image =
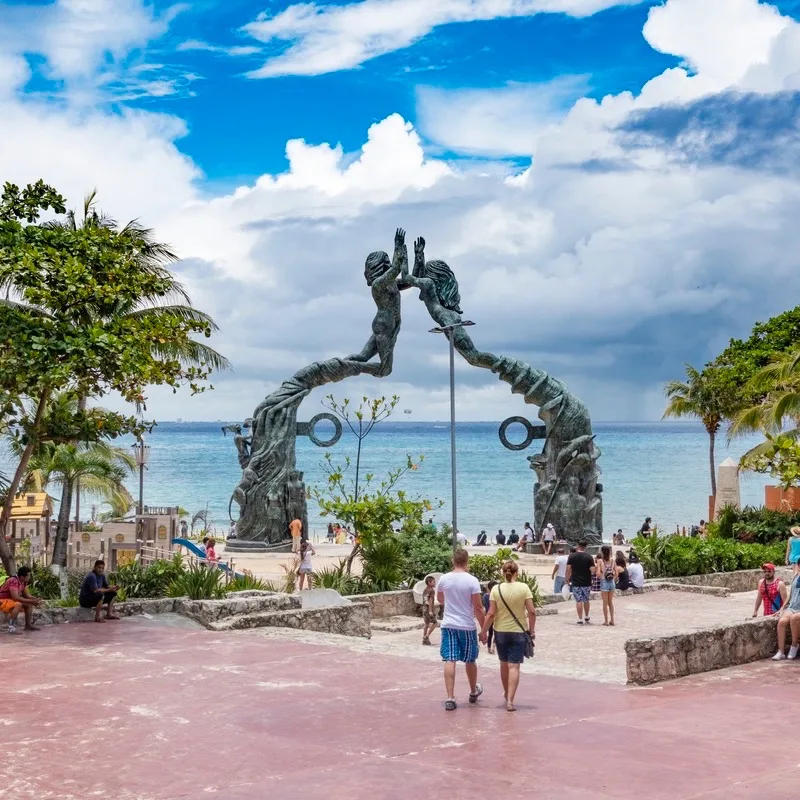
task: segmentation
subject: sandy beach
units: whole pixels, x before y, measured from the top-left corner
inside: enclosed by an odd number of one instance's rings
[[[284,567],[290,567],[293,562],[292,553],[261,554],[233,553],[231,560],[236,571],[251,571],[256,577],[275,582],[281,582],[285,574]],[[551,576],[555,556],[547,557],[537,556],[521,553],[519,557],[519,564],[528,574],[536,576],[542,591],[548,592],[552,591],[553,583]],[[314,569],[319,570],[329,566],[335,566],[351,552],[352,546],[312,542],[316,554],[312,559]],[[496,553],[500,547],[495,545],[481,548],[468,548],[474,554],[488,555]],[[217,544],[217,552],[222,561],[229,561],[223,542]],[[358,558],[353,565],[353,574],[361,574],[361,564]]]

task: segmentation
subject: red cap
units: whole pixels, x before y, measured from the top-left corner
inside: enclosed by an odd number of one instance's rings
[[[773,564],[769,562],[762,564],[762,570],[774,572],[776,568],[774,564]]]

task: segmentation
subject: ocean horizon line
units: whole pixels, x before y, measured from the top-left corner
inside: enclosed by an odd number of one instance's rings
[[[675,420],[593,420],[591,424],[610,425],[647,425],[682,426],[693,425],[702,426],[701,421],[689,419]],[[236,419],[190,419],[178,418],[172,419],[156,420],[156,424],[240,424],[242,420]],[[380,423],[401,424],[425,424],[450,425],[450,419],[434,420],[391,418]],[[471,425],[502,424],[503,420],[461,420],[456,420],[457,425]]]

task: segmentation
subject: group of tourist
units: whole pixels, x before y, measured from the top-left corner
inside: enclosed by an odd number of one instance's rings
[[[787,560],[793,559],[793,574],[788,586],[785,581],[777,577],[775,564],[769,562],[762,565],[763,578],[759,581],[755,605],[752,617],[756,618],[760,607],[764,617],[774,617],[778,620],[777,629],[778,646],[773,661],[796,660],[800,652],[800,527],[794,536],[796,553],[790,552],[793,542],[791,538],[787,550]],[[788,655],[786,651],[787,635],[791,640]]]
[[[42,605],[42,600],[32,595],[30,589],[33,571],[27,566],[21,566],[17,571],[17,575],[9,577],[0,585],[0,612],[7,617],[7,633],[16,635],[19,631],[17,625],[20,614],[25,618],[24,631],[37,631],[41,629],[33,622],[33,610]],[[94,621],[100,623],[107,619],[118,620],[118,616],[113,613],[113,606],[119,587],[110,585],[105,574],[105,562],[97,559],[92,570],[83,577],[78,597],[79,607],[94,610]],[[104,605],[106,609],[105,619],[102,615]]]
[[[543,544],[544,555],[550,555],[557,538],[556,532],[552,524],[548,523],[538,535],[529,522],[525,522],[521,536],[513,528],[508,535],[500,528],[494,538],[494,543],[501,546],[510,546],[517,551],[523,551],[526,544],[539,542]],[[482,547],[489,545],[487,532],[483,529],[476,539],[474,546]],[[465,546],[469,544],[468,539],[459,532],[457,538],[460,545]]]
[[[328,523],[327,528],[327,542],[331,544],[342,544],[353,543],[355,538],[354,535],[347,526],[343,526],[338,522],[333,523]]]
[[[526,657],[532,656],[535,636],[536,615],[531,590],[526,583],[517,581],[519,568],[515,561],[509,560],[502,565],[502,581],[491,583],[485,599],[480,583],[469,571],[469,557],[466,550],[458,549],[453,556],[453,570],[442,576],[435,588],[432,575],[426,581],[423,608],[425,623],[423,644],[431,644],[429,637],[436,624],[434,605],[434,590],[439,604],[444,610],[441,622],[440,654],[444,665],[444,678],[446,693],[445,710],[456,710],[455,686],[457,662],[464,663],[469,687],[468,703],[475,704],[483,693],[483,686],[478,680],[477,660],[479,652],[479,641],[496,650],[500,664],[500,675],[505,706],[508,712],[516,711],[515,700],[520,678],[520,667]]]
[[[587,540],[582,540],[566,554],[566,548],[559,546],[551,576],[554,582],[554,593],[562,594],[566,591],[575,600],[578,619],[578,624],[591,624],[590,611],[590,598],[592,590],[601,593],[605,625],[614,625],[614,594],[616,590],[637,592],[643,590],[645,578],[644,570],[635,551],[631,551],[627,560],[623,551],[618,550],[612,559],[612,546],[603,545],[599,554],[593,557],[586,552]]]

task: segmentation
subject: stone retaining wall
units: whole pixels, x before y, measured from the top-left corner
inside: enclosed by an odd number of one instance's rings
[[[657,584],[667,582],[674,584],[689,584],[697,586],[707,586],[727,588],[733,593],[755,591],[763,575],[760,569],[755,570],[744,570],[729,572],[710,573],[702,575],[683,576],[660,579],[654,579],[648,583]],[[785,581],[791,580],[793,573],[790,567],[778,567],[775,574]]]
[[[365,638],[371,638],[371,616],[369,603],[355,602],[347,606],[343,606],[303,610],[299,609],[235,617],[211,623],[207,627],[214,631],[239,630],[258,627],[279,627]]]
[[[153,599],[135,599],[114,604],[114,611],[119,617],[135,616],[145,614],[152,615],[175,612],[176,599],[170,598],[155,598]],[[54,607],[37,609],[36,623],[41,625],[76,622],[87,622],[94,619],[94,610],[77,607]]]
[[[625,645],[628,682],[632,684],[643,685],[742,664],[767,658],[777,651],[776,619],[768,618],[744,622],[722,627],[662,637],[630,639]]]
[[[421,609],[414,601],[413,590],[405,590],[358,595],[351,598],[354,602],[366,602],[370,605],[372,617],[377,619],[396,616],[421,616]]]
[[[244,597],[237,593],[233,593],[227,597],[215,600],[191,600],[187,598],[180,598],[175,601],[175,611],[207,627],[209,623],[216,622],[229,617],[263,612],[299,609],[302,605],[300,597],[294,595],[270,593],[247,593]]]

